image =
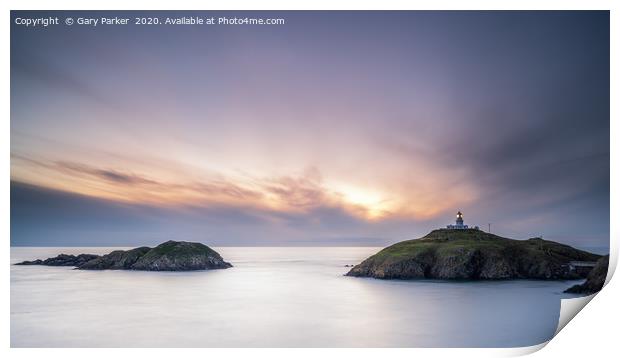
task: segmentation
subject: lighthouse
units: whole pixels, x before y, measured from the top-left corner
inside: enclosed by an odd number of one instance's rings
[[[455,225],[447,225],[446,229],[469,229],[471,228],[469,226],[464,224],[463,213],[459,210],[456,215],[456,221]],[[478,226],[475,226],[470,229],[472,229],[478,230]]]
[[[456,219],[456,226],[464,227],[463,214],[459,211],[458,211]]]

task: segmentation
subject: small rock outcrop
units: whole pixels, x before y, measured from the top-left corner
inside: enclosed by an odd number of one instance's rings
[[[98,257],[83,264],[77,266],[77,268],[87,270],[103,270],[107,269],[118,270],[128,270],[133,269],[133,265],[143,256],[152,249],[148,247],[141,247],[125,251],[121,250],[117,250],[105,255]]]
[[[131,270],[156,271],[185,271],[215,269],[223,269],[232,267],[231,263],[226,262],[218,253],[204,244],[188,242],[168,241],[153,248],[141,247],[125,251],[117,250],[105,255],[82,254],[77,256],[62,254],[56,257],[43,260],[25,261],[16,265],[75,266],[79,270]]]
[[[77,267],[82,265],[89,261],[99,257],[98,255],[88,254],[81,254],[76,256],[74,255],[61,254],[55,257],[42,260],[38,259],[33,261],[24,261],[15,265],[35,265],[58,266],[75,266]]]
[[[419,239],[404,241],[386,248],[355,266],[347,274],[348,276],[371,277],[382,279],[452,279],[475,280],[512,279],[537,279],[556,280],[584,278],[587,273],[571,270],[570,261],[597,261],[600,256],[573,248],[569,246],[536,238],[525,240],[516,240],[505,238],[478,230],[438,229]]]
[[[599,291],[603,288],[607,275],[609,263],[609,255],[606,255],[598,260],[595,266],[586,277],[586,281],[582,284],[575,285],[563,292],[567,293],[586,294],[591,294],[595,293]]]

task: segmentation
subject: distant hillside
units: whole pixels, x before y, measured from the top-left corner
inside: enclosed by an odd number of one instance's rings
[[[473,280],[496,279],[544,279],[555,280],[584,278],[586,273],[572,271],[568,265],[570,261],[597,261],[601,256],[577,249],[555,242],[535,238],[527,240],[517,240],[505,238],[478,230],[462,230],[440,229],[433,231],[422,238],[400,242],[384,249],[352,268],[347,274],[348,276],[369,277],[384,279],[464,279]]]

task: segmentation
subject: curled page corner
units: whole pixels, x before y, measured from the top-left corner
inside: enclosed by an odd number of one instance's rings
[[[513,348],[509,349],[509,352],[507,352],[506,356],[515,357],[519,356],[523,356],[535,353],[544,348],[550,341],[550,340],[543,342],[535,345],[524,347]]]
[[[560,314],[557,327],[555,332],[554,337],[584,308],[593,298],[605,288],[611,279],[615,270],[617,263],[617,250],[610,250],[610,259],[608,267],[607,274],[603,288],[600,291],[587,296],[565,299],[561,299],[561,303]]]
[[[561,299],[561,303],[560,314],[558,321],[558,325],[554,334],[554,338],[594,297],[597,293],[588,296],[572,298],[568,299]]]

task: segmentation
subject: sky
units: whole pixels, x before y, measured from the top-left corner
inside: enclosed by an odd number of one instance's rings
[[[453,223],[457,210],[464,212],[465,222],[507,237],[522,239],[537,236],[584,247],[608,245],[610,216],[609,15],[607,11],[469,12],[14,12],[10,17],[69,16],[75,17],[138,16],[176,17],[186,15],[285,18],[284,25],[72,26],[62,25],[34,29],[11,24],[11,246],[131,246],[173,240],[200,241],[212,246],[380,246],[425,235],[428,231]]]

